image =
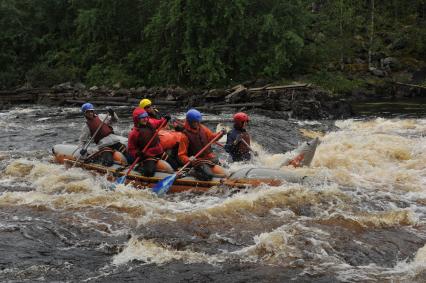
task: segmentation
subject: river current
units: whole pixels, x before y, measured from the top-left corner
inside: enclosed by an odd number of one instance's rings
[[[250,166],[277,168],[300,142],[318,136],[321,141],[311,167],[292,169],[310,176],[312,181],[303,185],[287,183],[279,187],[261,187],[237,192],[223,188],[215,188],[204,194],[185,193],[158,197],[147,190],[137,190],[130,186],[119,186],[113,191],[104,177],[76,168],[69,169],[51,162],[51,147],[59,143],[76,143],[84,120],[77,107],[69,107],[22,106],[0,111],[0,281],[15,282],[29,281],[82,282],[206,282],[211,281],[236,282],[426,282],[426,118],[365,118],[331,121],[309,121],[273,119],[253,114],[249,129],[255,142],[254,148],[261,153]],[[131,128],[130,109],[116,108],[121,120],[114,128],[116,133],[126,135]],[[231,114],[206,115],[205,120],[212,129],[230,125]],[[231,171],[248,165],[239,163],[230,165]],[[226,155],[217,147],[218,154],[225,160]]]

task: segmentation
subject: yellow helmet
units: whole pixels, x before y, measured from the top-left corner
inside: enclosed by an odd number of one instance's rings
[[[143,109],[152,104],[151,100],[147,99],[142,99],[139,104],[139,107]]]

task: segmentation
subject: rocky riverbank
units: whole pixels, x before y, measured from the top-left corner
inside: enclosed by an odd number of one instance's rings
[[[151,98],[155,105],[161,108],[186,109],[190,107],[195,107],[205,112],[230,112],[255,110],[269,116],[281,118],[316,119],[335,119],[349,117],[352,113],[350,104],[344,99],[338,99],[325,91],[307,84],[299,84],[275,86],[267,86],[251,88],[243,85],[238,85],[229,89],[189,90],[178,87],[160,88],[152,88],[112,89],[101,87],[96,87],[87,88],[81,84],[64,83],[51,88],[23,88],[14,90],[0,91],[0,99],[3,109],[15,104],[34,103],[48,105],[80,105],[85,102],[91,102],[96,105],[125,106],[137,106],[141,98]]]

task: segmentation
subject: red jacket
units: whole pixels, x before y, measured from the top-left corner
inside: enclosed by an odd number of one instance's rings
[[[128,152],[133,158],[137,158],[138,152],[142,152],[144,141],[148,141],[152,136],[157,128],[162,124],[163,120],[153,119],[149,119],[149,127],[138,127],[138,115],[142,114],[145,110],[138,107],[134,110],[132,114],[134,123],[134,126],[128,136]],[[154,157],[163,153],[164,151],[158,137],[153,140],[151,144],[144,154],[144,157]],[[141,136],[144,134],[149,136]]]
[[[132,114],[133,122],[134,122],[134,126],[137,127],[138,123],[138,115],[142,114],[142,113],[146,112],[145,110],[139,107],[135,108]],[[165,118],[158,119],[150,117],[149,118],[149,122],[154,128],[158,128],[165,119]]]
[[[190,141],[187,134],[183,134],[181,140],[179,144],[178,155],[180,161],[184,164],[188,162],[189,160],[188,152],[191,150],[191,146]],[[192,129],[186,121],[185,123],[185,128],[184,133],[187,131],[191,133],[196,134],[201,137],[202,133],[199,131],[203,131],[207,139],[201,143],[203,147],[216,136],[212,131],[202,124],[198,129]],[[211,160],[216,158],[215,154],[211,150],[211,148],[209,148],[198,158],[203,159]]]

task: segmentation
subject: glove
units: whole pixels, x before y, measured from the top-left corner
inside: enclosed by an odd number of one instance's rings
[[[171,120],[171,116],[168,114],[167,114],[163,116],[167,121],[168,122]]]
[[[197,160],[194,156],[190,156],[189,159],[190,163],[192,164]]]
[[[110,116],[113,117],[114,117],[114,113],[115,114],[114,110],[110,109],[112,108],[107,108],[107,110]]]
[[[87,150],[85,149],[81,149],[80,152],[80,156],[83,156],[87,154]]]

